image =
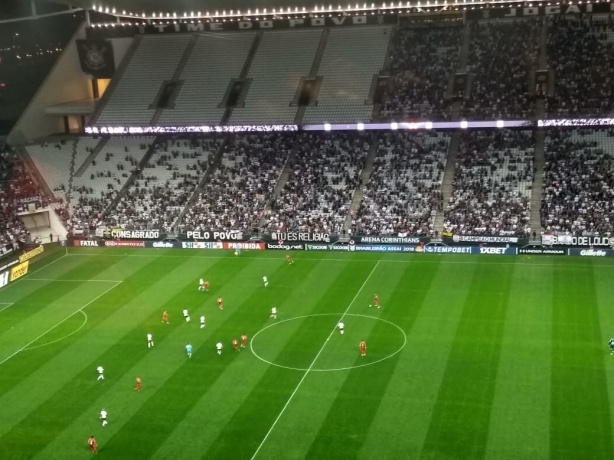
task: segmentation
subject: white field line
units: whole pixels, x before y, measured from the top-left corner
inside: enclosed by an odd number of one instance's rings
[[[101,282],[114,283],[118,283],[123,282],[118,280],[95,279],[59,279],[37,278],[25,278],[24,281],[35,281],[58,282]]]
[[[337,328],[337,324],[342,321],[356,300],[379,265],[380,261],[377,262],[367,277],[346,309],[334,325],[330,333],[313,360],[309,366],[305,371],[303,376],[292,393],[291,394],[283,407],[258,447],[252,456],[251,460],[255,459],[264,444],[270,435],[287,408],[306,378],[313,368],[319,357],[325,348],[332,335],[334,334]]]
[[[93,303],[115,288],[123,282],[116,282],[113,286],[106,290],[88,303],[69,315],[55,325],[50,328],[31,341],[15,352],[0,362],[0,366],[16,355],[27,348],[48,333],[66,321],[71,317],[80,312]]]
[[[94,257],[103,255],[106,257],[139,257],[162,258],[192,258],[195,256],[181,255],[151,254],[116,254],[97,253],[93,254],[68,254],[68,256],[75,257]],[[439,259],[431,256],[441,256],[447,254],[425,254],[424,258],[400,260],[386,259],[379,259],[380,262],[404,264],[409,263],[440,263]],[[549,267],[586,267],[586,265],[578,264],[567,264],[563,265],[543,263],[507,262],[493,262],[489,263],[496,266],[503,265],[536,266]],[[304,260],[318,261],[361,262],[374,262],[375,259],[334,258],[316,258],[310,257]],[[476,260],[466,261],[460,261],[446,260],[445,264],[471,265],[475,264],[479,261],[488,256],[474,255]],[[229,257],[223,256],[204,256],[198,258],[209,259],[226,259]],[[281,260],[283,257],[258,257],[257,260]],[[614,268],[614,264],[592,264],[600,268]],[[510,259],[514,258],[514,256],[501,256]]]
[[[7,309],[13,305],[15,303],[11,303],[1,302],[0,305],[4,305],[4,306],[0,308],[0,312],[1,312]]]
[[[46,346],[51,345],[67,338],[75,334],[83,328],[88,321],[88,317],[84,311],[80,310],[79,312],[84,316],[84,320],[83,322],[77,329],[63,337],[60,338],[49,342],[34,346],[25,348],[24,351],[27,350],[31,350],[42,347]]]

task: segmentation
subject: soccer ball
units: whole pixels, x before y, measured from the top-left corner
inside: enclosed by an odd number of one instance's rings
[[[369,307],[372,307],[371,303],[370,305],[369,303]]]
[[[236,250],[234,253],[235,256],[238,256],[238,252]]]

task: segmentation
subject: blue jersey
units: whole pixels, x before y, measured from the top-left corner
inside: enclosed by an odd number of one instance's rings
[[[614,338],[612,338],[611,340],[610,338],[609,344],[610,348],[614,348]]]
[[[192,347],[191,345],[187,345],[186,348],[187,353],[191,353],[192,351]]]

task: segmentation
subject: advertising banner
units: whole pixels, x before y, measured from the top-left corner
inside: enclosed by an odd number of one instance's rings
[[[472,254],[500,255],[517,255],[518,251],[516,247],[511,248],[501,247],[472,247]]]
[[[303,250],[305,249],[305,245],[300,243],[281,243],[283,244],[275,243],[265,243],[266,247],[266,249],[281,250]]]
[[[308,243],[304,245],[305,250],[310,251],[327,251],[332,250],[333,245],[323,244],[310,244]],[[345,249],[343,250],[348,250],[347,246],[343,248]]]
[[[22,277],[27,274],[29,266],[29,261],[26,261],[10,269],[10,280],[11,282],[16,280]]]
[[[104,242],[104,246],[107,247],[134,247],[132,248],[138,247],[142,248],[145,247],[144,241],[130,240],[105,240]]]
[[[429,245],[423,247],[419,246],[416,248],[416,252],[421,252],[429,254],[434,254],[432,253],[441,254],[471,254],[473,247],[453,246],[427,246]]]
[[[234,249],[238,248],[241,250],[265,250],[266,246],[264,242],[223,242],[223,249]]]
[[[426,243],[430,242],[430,237],[410,236],[380,235],[370,235],[366,236],[356,235],[352,235],[352,241],[356,244],[364,243],[365,244],[415,244]]]
[[[572,248],[568,248],[568,252],[570,256],[596,257],[610,257],[614,256],[614,250],[610,249],[588,249]]]
[[[609,13],[614,12],[614,6],[608,3],[599,3],[573,4],[559,4],[544,6],[531,5],[522,7],[500,8],[470,10],[466,11],[467,18],[474,20],[494,18],[511,18],[524,17],[547,16],[576,15],[591,13]]]
[[[541,236],[542,245],[549,246],[567,246],[590,247],[611,247],[611,244],[614,243],[614,238],[607,236],[579,236],[563,235],[545,234]]]
[[[103,230],[103,237],[106,239],[119,239],[128,240],[132,239],[145,240],[159,240],[164,239],[165,235],[159,230],[126,230],[119,228],[109,229]]]
[[[417,246],[413,245],[374,245],[357,244],[353,245],[349,245],[349,251],[358,252],[410,252],[412,253],[416,252]]]
[[[567,255],[567,250],[562,248],[558,249],[554,248],[548,248],[533,247],[529,248],[518,248],[518,254],[523,255]]]
[[[220,242],[181,242],[179,247],[186,249],[224,249],[224,243]]]
[[[292,232],[273,232],[269,234],[264,234],[262,239],[266,241],[291,242],[316,242],[333,243],[338,239],[337,235],[332,235],[328,233]]]
[[[5,271],[0,273],[0,288],[4,287],[5,286],[9,283],[9,277],[10,271],[8,270]]]
[[[240,241],[249,239],[251,235],[242,231],[232,230],[189,230],[180,235],[180,239],[190,241]]]
[[[19,262],[23,263],[24,262],[44,252],[44,247],[45,246],[41,245],[36,248],[29,251],[19,256]]]
[[[527,238],[521,238],[517,236],[500,236],[478,235],[455,235],[451,236],[444,236],[443,239],[444,243],[449,244],[521,244],[527,244],[528,242]]]
[[[81,247],[100,247],[101,245],[99,241],[95,240],[74,240],[73,242],[74,246]]]

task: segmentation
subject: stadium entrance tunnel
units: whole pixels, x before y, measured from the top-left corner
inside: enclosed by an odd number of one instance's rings
[[[317,372],[341,371],[373,365],[392,358],[405,347],[407,340],[405,332],[397,325],[387,320],[373,316],[360,314],[322,313],[294,317],[285,319],[282,316],[256,333],[251,340],[250,347],[253,354],[264,363],[290,370]],[[360,357],[359,344],[361,340],[367,341],[367,356]],[[344,334],[340,333],[337,323],[343,315]]]

